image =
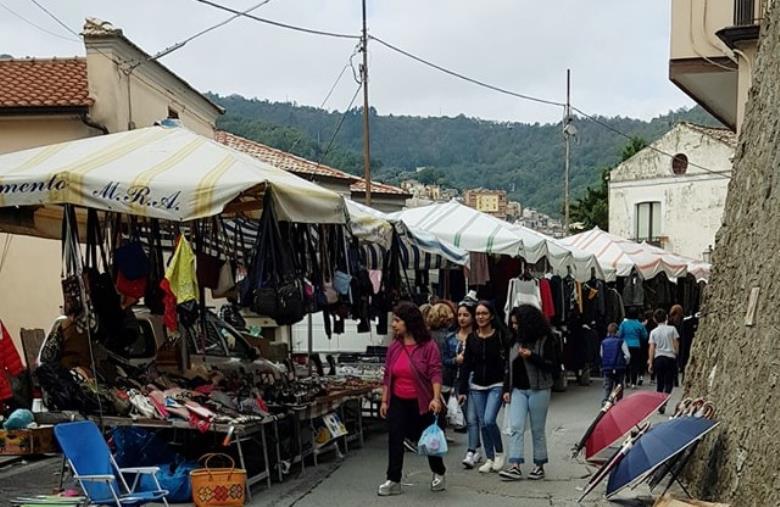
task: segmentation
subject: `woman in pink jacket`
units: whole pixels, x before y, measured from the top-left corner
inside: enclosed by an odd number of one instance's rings
[[[388,420],[388,460],[387,479],[378,489],[379,496],[400,495],[404,453],[404,439],[408,438],[416,442],[425,428],[434,422],[435,418],[431,413],[438,415],[442,409],[441,395],[442,369],[439,348],[432,339],[419,309],[410,302],[401,302],[394,310],[392,325],[394,339],[387,352],[380,415]],[[446,487],[444,463],[442,457],[427,457],[433,474],[431,491],[444,491]]]

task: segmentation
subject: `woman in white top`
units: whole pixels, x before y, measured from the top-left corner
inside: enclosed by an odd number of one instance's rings
[[[672,393],[674,382],[677,375],[677,356],[679,352],[679,334],[675,327],[667,324],[667,312],[661,308],[654,312],[654,319],[658,325],[650,334],[649,341],[649,349],[648,370],[655,373],[658,392]],[[660,413],[664,413],[664,407],[660,407]]]

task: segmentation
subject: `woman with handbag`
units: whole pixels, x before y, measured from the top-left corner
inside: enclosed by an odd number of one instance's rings
[[[490,302],[480,300],[475,309],[476,328],[467,339],[465,348],[463,364],[461,369],[459,390],[461,403],[468,394],[469,412],[476,411],[476,420],[469,418],[469,427],[481,426],[482,440],[486,461],[478,470],[482,473],[499,472],[504,467],[503,445],[497,419],[502,403],[501,398],[506,367],[506,343],[503,330],[497,319],[494,307]]]
[[[411,302],[402,302],[394,308],[392,325],[394,340],[387,350],[380,416],[388,419],[388,457],[387,480],[378,487],[378,496],[389,496],[401,494],[401,483],[404,453],[404,439],[408,438],[417,441],[426,427],[432,424],[442,409],[441,394],[442,372],[439,348],[432,339],[419,309]],[[442,491],[446,489],[445,466],[442,458],[429,456],[428,461],[433,474],[431,491]]]

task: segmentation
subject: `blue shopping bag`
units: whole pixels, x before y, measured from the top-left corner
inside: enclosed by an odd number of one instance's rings
[[[446,455],[448,451],[448,446],[444,432],[437,423],[438,415],[429,427],[424,430],[418,442],[418,454],[423,456],[442,457]]]

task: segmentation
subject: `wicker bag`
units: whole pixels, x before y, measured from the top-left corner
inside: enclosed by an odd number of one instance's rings
[[[202,468],[192,470],[190,474],[192,486],[193,503],[198,507],[241,507],[245,504],[246,481],[246,470],[235,468],[235,461],[227,454],[211,453],[202,456],[200,460],[205,460]],[[230,468],[210,468],[209,463],[215,456],[230,461]]]

